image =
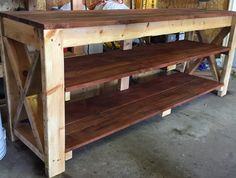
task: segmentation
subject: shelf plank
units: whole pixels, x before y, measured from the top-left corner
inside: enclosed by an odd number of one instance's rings
[[[32,130],[29,123],[24,123],[19,125],[17,126],[19,127],[15,128],[14,132],[17,137],[26,145],[43,161],[44,161],[44,156],[37,147],[37,145],[34,137],[33,134]]]
[[[45,29],[70,28],[110,25],[129,24],[133,23],[156,22],[162,21],[181,20],[185,19],[208,18],[213,17],[234,16],[235,14],[234,12],[214,10],[190,9],[151,9],[147,10],[129,10],[97,11],[72,11],[68,12],[56,11],[46,11],[18,12],[1,12],[0,16],[5,17],[27,24],[40,28]]]
[[[169,76],[158,77],[158,78],[148,82],[134,86],[127,90],[119,92],[112,92],[82,101],[73,101],[66,103],[66,152],[70,151],[83,146],[104,137],[128,127],[158,114],[164,111],[178,106],[194,99],[195,98],[205,94],[221,87],[223,85],[217,82],[181,73],[177,73]]]
[[[69,58],[65,59],[65,90],[68,92],[82,88],[91,86],[118,79],[139,73],[161,68],[191,60],[199,58],[205,57],[216,54],[228,52],[229,48],[222,47],[213,45],[189,41],[179,41],[177,42],[159,44],[142,47],[137,47],[130,51],[117,51],[109,52],[101,54],[97,54],[86,56],[77,57]]]

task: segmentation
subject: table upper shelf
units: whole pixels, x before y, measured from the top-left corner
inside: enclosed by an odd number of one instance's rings
[[[195,42],[189,41],[177,41],[179,42],[166,43],[134,48],[133,50],[125,51],[115,51],[99,54],[78,57],[66,58],[65,61],[65,87],[66,91],[72,91],[77,89],[91,86],[99,84],[106,82],[135,74],[165,67],[183,62],[208,56],[228,52],[229,48],[214,45]]]
[[[189,19],[204,18],[213,17],[234,16],[235,14],[234,12],[226,11],[212,10],[190,9],[152,9],[148,10],[123,10],[101,11],[50,11],[18,12],[1,12],[0,15],[7,18],[27,24],[31,25],[38,28],[47,29],[70,28],[82,27],[101,26],[107,25],[130,24],[135,23],[154,22],[163,21],[178,20]]]

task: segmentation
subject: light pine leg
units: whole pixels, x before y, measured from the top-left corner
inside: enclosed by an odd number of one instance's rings
[[[3,38],[2,38],[4,34],[3,33],[2,18],[0,18],[0,35],[1,39],[0,43],[1,51],[1,56],[3,67],[3,75],[5,87],[5,95],[7,103],[8,109],[8,119],[7,117],[8,123],[8,130],[10,137],[11,141],[13,141],[17,140],[17,138],[14,133],[13,128],[14,118],[17,108],[17,101],[18,101],[20,96],[19,95],[18,88],[16,84],[16,80],[15,80],[13,72],[6,53],[6,49],[4,45]]]
[[[46,174],[50,177],[57,175],[65,171],[65,106],[64,83],[64,58],[62,42],[60,36],[57,31],[49,30],[39,31],[40,36],[41,56],[42,78],[43,111],[44,123],[44,129],[45,151],[45,162]]]
[[[231,73],[233,61],[234,60],[236,44],[236,18],[234,17],[232,21],[232,28],[231,26],[229,41],[228,46],[231,48],[227,57],[225,58],[223,71],[222,72],[220,82],[224,84],[224,85],[218,92],[218,96],[224,97],[227,93],[229,81]]]

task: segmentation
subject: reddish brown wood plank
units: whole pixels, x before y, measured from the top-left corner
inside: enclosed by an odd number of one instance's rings
[[[95,85],[113,80],[132,75],[138,73],[160,68],[172,65],[190,60],[195,59],[206,57],[212,55],[229,51],[229,48],[220,47],[218,46],[194,42],[188,41],[178,41],[178,42],[163,44],[152,45],[148,47],[141,47],[135,48],[131,51],[116,51],[108,53],[98,54],[65,59],[65,81],[66,91],[70,91],[78,89],[83,87],[87,87]]]
[[[151,22],[158,21],[175,20],[188,19],[201,18],[214,17],[231,16],[235,15],[235,13],[227,11],[208,10],[194,9],[152,9],[148,10],[113,10],[112,12],[108,11],[84,11],[62,12],[39,12],[8,12],[0,13],[1,16],[16,20],[24,23],[32,25],[39,28],[49,29],[64,28],[83,27],[104,25],[127,24],[134,23]]]
[[[66,152],[80,147],[116,132],[155,115],[169,109],[180,105],[209,92],[223,86],[217,82],[181,73],[177,73],[169,76],[160,77],[149,82],[142,84],[121,92],[113,92],[105,95],[101,95],[94,98],[83,101],[74,101],[66,104]]]

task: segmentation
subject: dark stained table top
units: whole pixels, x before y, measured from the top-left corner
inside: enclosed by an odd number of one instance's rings
[[[46,29],[69,28],[83,27],[100,26],[109,25],[126,24],[135,23],[152,22],[165,21],[187,19],[202,18],[215,17],[230,16],[234,16],[235,12],[214,10],[190,9],[151,9],[149,10],[121,10],[99,11],[34,11],[30,12],[26,11],[16,12],[17,11],[7,12],[1,12],[0,15],[23,23],[31,25],[38,28]]]

